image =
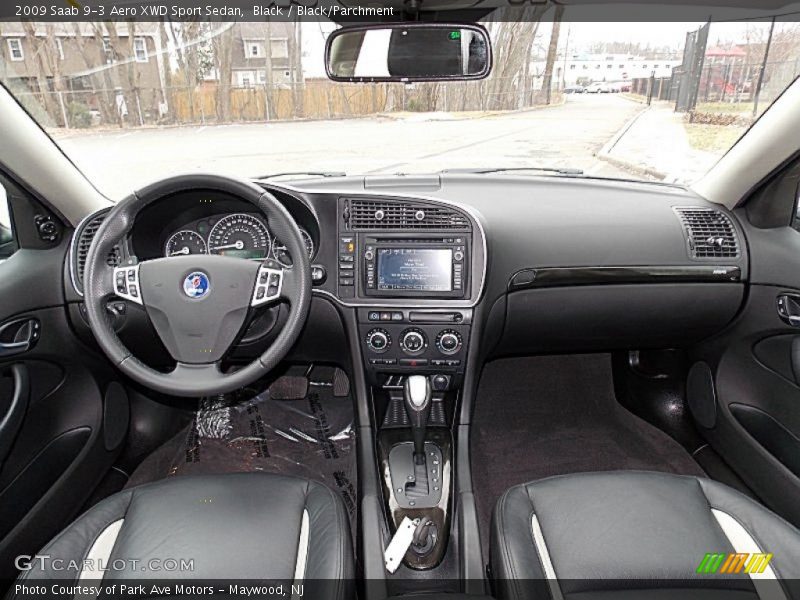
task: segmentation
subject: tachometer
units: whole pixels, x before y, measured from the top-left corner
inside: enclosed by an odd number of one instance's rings
[[[246,214],[231,214],[220,219],[213,227],[209,235],[208,243],[209,253],[249,259],[253,258],[258,259],[267,257],[270,250],[271,242],[269,233],[265,225],[254,216]]]
[[[274,238],[272,244],[272,257],[283,266],[288,268],[292,266],[292,260],[285,245],[276,238]],[[314,252],[314,243],[309,233],[304,229],[300,227],[300,233],[310,260],[313,256]]]
[[[207,254],[207,248],[205,240],[197,232],[186,230],[182,230],[172,235],[168,240],[165,246],[165,257],[195,254]]]

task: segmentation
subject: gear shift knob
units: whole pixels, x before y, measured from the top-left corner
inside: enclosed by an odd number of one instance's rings
[[[425,437],[427,422],[431,407],[431,400],[432,394],[430,382],[427,376],[413,375],[406,378],[404,386],[404,402],[411,426],[414,443],[414,456],[416,464],[422,464],[425,460]]]

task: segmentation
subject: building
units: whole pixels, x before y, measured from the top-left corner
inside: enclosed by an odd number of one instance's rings
[[[7,22],[0,24],[0,67],[12,72],[3,74],[11,86],[23,86],[40,101],[53,125],[63,125],[80,111],[85,115],[95,112],[116,112],[117,117],[141,123],[156,114],[164,114],[167,109],[165,75],[168,63],[162,43],[158,23],[37,23]],[[127,68],[134,62],[136,69]]]
[[[553,85],[556,89],[562,86],[585,85],[595,82],[624,82],[637,78],[653,76],[658,77],[670,77],[673,68],[681,64],[681,56],[665,56],[653,58],[620,54],[570,54],[566,58],[562,55],[556,60],[553,70]],[[533,64],[533,71],[537,77],[542,77],[545,70],[545,59],[540,57]]]
[[[293,23],[281,22],[242,22],[235,25],[234,39],[232,53],[232,85],[239,87],[250,87],[267,83],[267,65],[270,61],[272,74],[271,81],[273,85],[287,85],[292,82],[289,47],[292,36]],[[266,51],[268,41],[270,49],[269,62]]]

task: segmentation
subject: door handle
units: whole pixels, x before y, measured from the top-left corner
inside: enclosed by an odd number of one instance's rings
[[[11,321],[0,326],[0,357],[11,356],[25,352],[31,349],[39,339],[41,326],[38,320],[33,318],[28,317]]]
[[[795,294],[785,293],[778,295],[776,302],[777,311],[780,318],[785,322],[795,327],[800,327],[800,294]]]

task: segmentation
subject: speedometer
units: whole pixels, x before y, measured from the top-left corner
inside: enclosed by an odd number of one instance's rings
[[[266,258],[269,254],[271,243],[269,232],[264,224],[254,216],[242,213],[226,215],[214,225],[209,235],[208,248],[210,253],[241,258],[254,259]]]

